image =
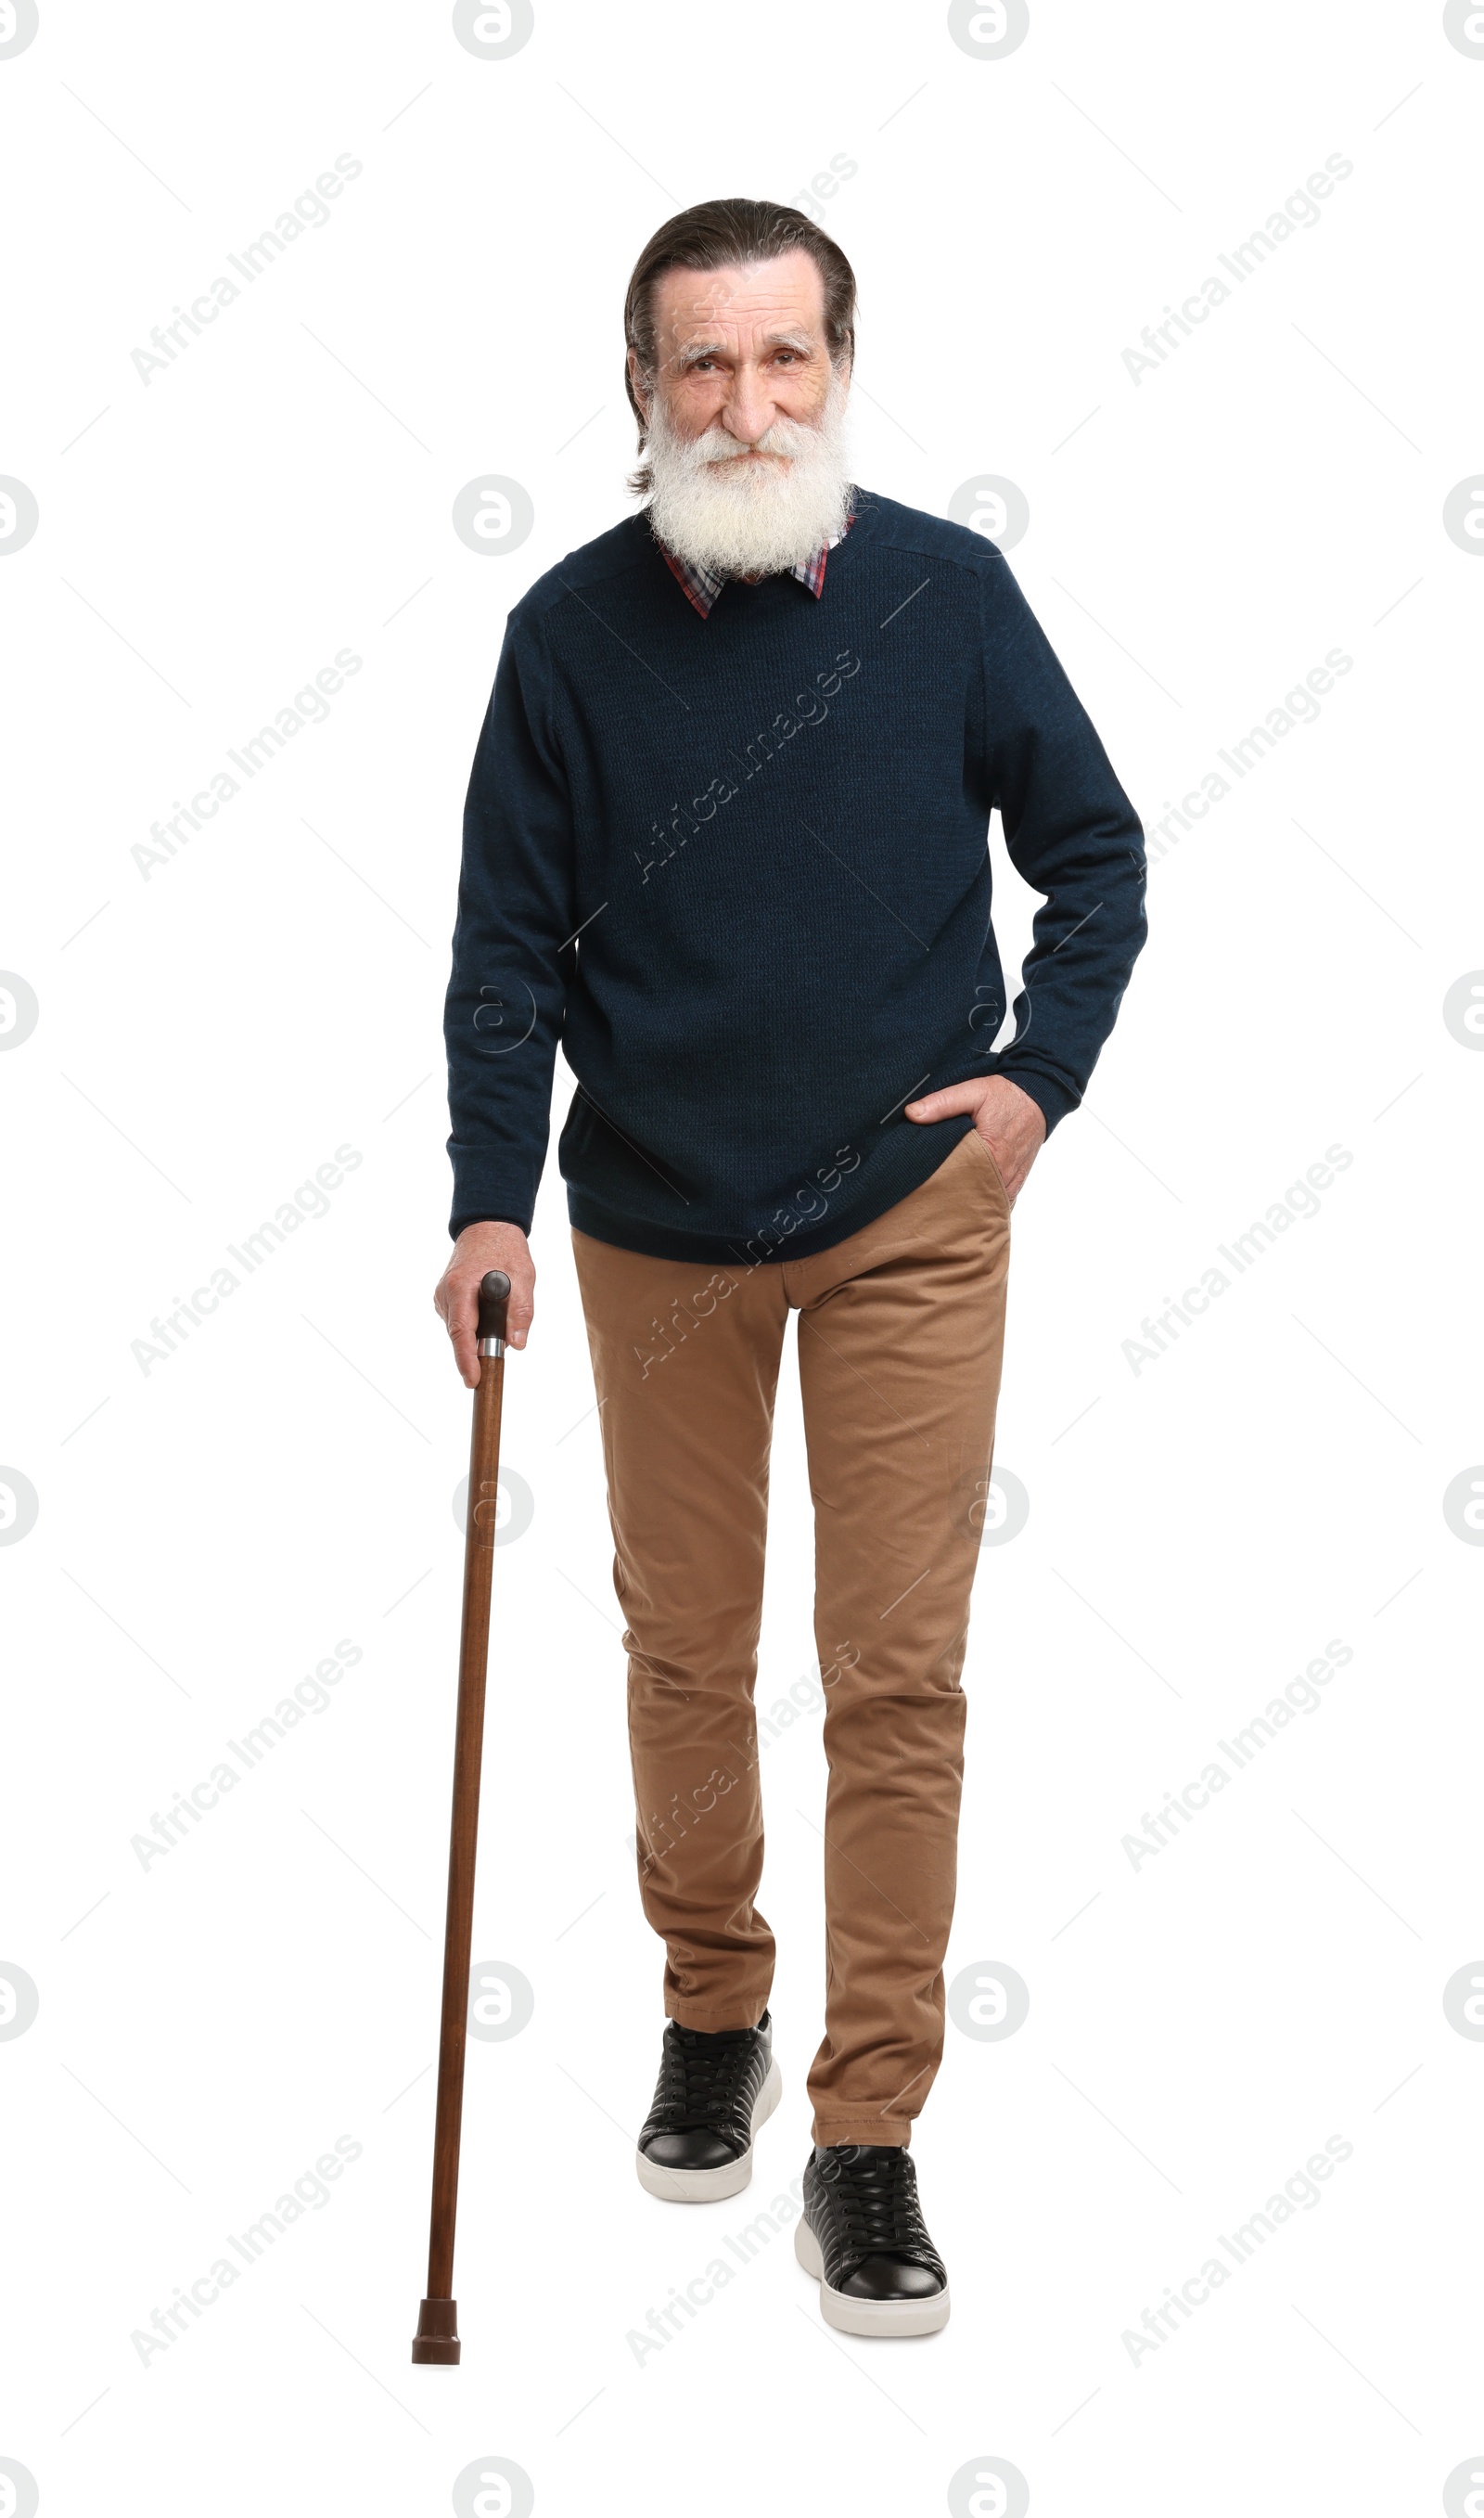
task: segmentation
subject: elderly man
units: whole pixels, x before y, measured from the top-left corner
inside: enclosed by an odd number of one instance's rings
[[[660,2077],[636,2156],[644,2187],[665,2200],[712,2200],[747,2184],[755,2129],[779,2101],[768,2007],[776,1944],[756,1901],[764,1853],[754,1693],[774,1397],[786,1324],[794,1312],[818,1564],[815,1631],[825,1704],[826,2031],[808,2077],[814,2131],[796,2244],[832,2324],[860,2334],[917,2334],[947,2322],[949,2279],[921,2216],[908,2141],[940,2063],[966,1706],[960,1680],[999,1385],[1011,1208],[1048,1130],[1080,1103],[1144,936],[1142,831],[1095,732],[994,543],[851,483],[842,432],[854,352],[855,279],[839,247],[807,218],[772,203],[727,198],[685,211],[659,228],[635,266],[625,309],[628,393],[639,423],[643,509],[551,568],[512,610],[469,789],[447,1023],[455,1247],[436,1295],[465,1383],[477,1383],[476,1287],[490,1267],[511,1277],[510,1346],[527,1342],[535,1279],[527,1239],[545,1155],[557,1042],[578,1079],[559,1147],[597,1387],[625,1637],[641,1901],[666,1951]],[[1043,897],[1005,1046],[1006,993],[992,925],[988,821],[997,807],[1011,861]]]

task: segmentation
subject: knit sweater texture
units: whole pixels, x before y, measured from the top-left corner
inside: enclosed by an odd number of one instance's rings
[[[445,1010],[454,1196],[449,1231],[491,1218],[530,1228],[548,1140],[557,1043],[577,1080],[558,1150],[573,1226],[600,1239],[676,1263],[760,1265],[832,1246],[909,1195],[947,1156],[973,1121],[911,1122],[905,1104],[942,1086],[997,1072],[1039,1103],[1049,1130],[1081,1102],[1145,935],[1143,833],[1100,741],[999,549],[977,533],[859,489],[853,528],[830,552],[819,597],[789,574],[728,583],[704,620],[684,596],[641,512],[569,555],[537,581],[511,611],[468,792],[452,971]],[[1041,898],[1005,1045],[1006,987],[993,931],[988,825],[997,807],[1011,863]]]

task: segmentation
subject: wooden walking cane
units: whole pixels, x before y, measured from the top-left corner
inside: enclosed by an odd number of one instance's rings
[[[462,1619],[457,1701],[427,2289],[410,2353],[413,2364],[458,2365],[461,2351],[452,2282],[491,1584],[498,1498],[498,1463],[509,1277],[493,1270],[481,1280],[477,1343],[482,1375],[475,1391],[466,1523]]]

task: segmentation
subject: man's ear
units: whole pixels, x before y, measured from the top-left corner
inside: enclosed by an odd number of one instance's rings
[[[642,381],[642,373],[636,352],[631,347],[627,352],[627,362],[629,376],[634,395],[647,423],[649,415],[649,398]]]

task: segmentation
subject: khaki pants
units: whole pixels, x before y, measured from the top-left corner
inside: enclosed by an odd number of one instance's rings
[[[572,1234],[603,1425],[617,1596],[627,1619],[628,1704],[643,1909],[666,1945],[665,2011],[699,2029],[756,2024],[768,2004],[776,1942],[756,1904],[764,1845],[753,1694],[761,1611],[773,1408],[787,1311],[799,1311],[799,1369],[816,1534],[815,1635],[825,1692],[827,1971],[826,2032],[808,2078],[818,2143],[906,2144],[942,2060],[945,1953],[954,1906],[965,1709],[960,1679],[999,1389],[1010,1228],[1008,1200],[992,1156],[972,1130],[920,1188],[870,1226],[813,1257],[719,1270],[652,1258]]]

